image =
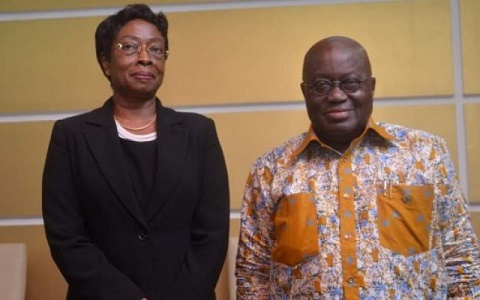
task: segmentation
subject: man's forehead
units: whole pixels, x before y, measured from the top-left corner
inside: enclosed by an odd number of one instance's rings
[[[337,70],[345,68],[344,72],[366,73],[367,75],[371,73],[368,57],[362,46],[353,40],[348,38],[336,37],[332,37],[321,41],[315,44],[306,54],[304,64],[304,76],[313,75],[312,72],[317,73],[322,71],[324,67],[326,72],[329,69],[334,68]]]
[[[337,58],[342,58],[354,56],[360,57],[364,56],[362,48],[355,44],[336,41],[325,41],[324,43],[320,43],[316,45],[317,46],[312,48],[308,55],[312,57],[316,57]]]
[[[329,49],[323,49],[316,52],[311,53],[310,57],[305,61],[307,69],[315,68],[328,67],[336,66],[335,67],[362,68],[362,69],[366,67],[366,60],[364,55],[357,51],[353,49],[339,48],[333,48]]]

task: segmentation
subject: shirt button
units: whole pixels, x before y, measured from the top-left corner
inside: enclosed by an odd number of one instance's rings
[[[144,241],[146,241],[150,239],[150,235],[147,233],[141,232],[138,236],[139,240]]]
[[[349,284],[353,284],[355,281],[353,277],[349,277],[347,280],[347,281]]]
[[[349,240],[353,237],[352,236],[350,233],[346,233],[344,236],[344,239]]]
[[[343,196],[343,197],[348,199],[350,196],[348,193],[344,193]]]

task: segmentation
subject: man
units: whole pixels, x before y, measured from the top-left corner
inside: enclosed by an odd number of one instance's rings
[[[443,299],[450,297],[473,299],[480,297],[480,281],[479,248],[468,214],[466,202],[459,187],[445,141],[440,137],[421,131],[390,124],[376,123],[371,118],[375,82],[367,53],[357,41],[344,37],[331,37],[320,41],[311,47],[304,59],[302,89],[311,125],[307,132],[293,138],[259,158],[254,164],[248,177],[243,204],[236,274],[238,299]]]

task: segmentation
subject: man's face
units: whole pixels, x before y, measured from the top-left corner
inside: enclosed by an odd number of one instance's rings
[[[338,150],[345,150],[353,140],[362,134],[372,112],[375,78],[371,77],[368,59],[359,49],[349,44],[326,41],[317,45],[306,57],[304,69],[304,82],[301,86],[306,103],[308,115],[314,129],[320,140]],[[361,81],[359,88],[353,92],[347,92],[341,89],[338,83],[333,85],[328,93],[321,95],[315,93],[313,88],[307,85],[320,81],[319,80],[340,81],[348,79],[348,78]],[[347,89],[351,84],[345,84],[343,89]]]

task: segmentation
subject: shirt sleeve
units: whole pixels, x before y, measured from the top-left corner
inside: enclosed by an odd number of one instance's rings
[[[475,299],[480,298],[480,254],[477,237],[474,231],[468,211],[468,206],[457,180],[453,163],[452,162],[445,141],[440,138],[438,142],[438,159],[436,164],[437,172],[436,188],[439,195],[439,219],[442,232],[442,240],[445,263],[450,281],[449,288],[449,297],[465,299],[469,297]]]
[[[237,299],[251,299],[260,300],[269,298],[270,283],[269,281],[270,275],[272,236],[272,204],[273,200],[270,191],[271,177],[269,169],[260,165],[258,160],[249,174],[245,189],[241,214],[241,219],[239,243],[236,265],[237,289]]]

